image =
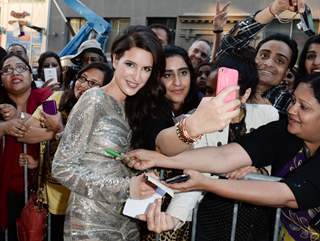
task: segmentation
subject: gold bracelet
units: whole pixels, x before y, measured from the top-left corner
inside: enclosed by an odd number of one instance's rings
[[[186,126],[186,119],[188,118],[186,118],[182,120],[183,131],[184,135],[189,141],[193,143],[199,140],[199,138],[200,140],[202,136],[201,134],[195,137],[192,137],[189,133]]]
[[[184,136],[183,132],[183,128],[182,121],[184,120],[179,121],[176,125],[176,133],[179,139],[183,142],[187,144],[192,144],[192,142],[191,142]]]
[[[200,139],[201,139],[202,135],[199,135],[195,137],[191,137],[191,136],[188,131],[186,127],[186,118],[180,121],[176,124],[176,132],[179,139],[183,142],[187,144],[192,144]]]

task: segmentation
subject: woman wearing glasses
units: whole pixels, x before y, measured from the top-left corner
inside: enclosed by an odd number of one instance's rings
[[[27,133],[22,140],[25,142],[30,143],[38,142],[42,141],[41,145],[44,145],[44,152],[43,173],[45,173],[45,188],[48,207],[51,217],[51,241],[63,241],[63,227],[66,209],[70,191],[51,176],[51,168],[53,157],[59,143],[59,138],[62,134],[69,115],[73,107],[85,91],[94,87],[101,87],[109,83],[112,78],[112,71],[110,67],[102,63],[92,63],[80,70],[72,88],[64,91],[57,91],[47,99],[51,100],[55,100],[58,106],[58,113],[55,115],[49,115],[43,112],[42,106],[39,106],[27,123],[31,125],[32,131]],[[51,141],[47,144],[43,141],[47,141]],[[46,148],[48,144],[50,148]]]
[[[8,229],[9,240],[17,240],[16,233],[16,219],[19,215],[24,205],[24,196],[23,169],[20,165],[27,161],[29,169],[37,167],[37,161],[39,154],[39,145],[27,145],[27,154],[23,154],[22,143],[18,142],[18,138],[22,138],[27,131],[27,127],[24,122],[20,117],[27,119],[43,101],[50,96],[51,91],[47,89],[38,89],[32,88],[32,83],[31,68],[24,58],[11,54],[5,57],[0,65],[1,72],[0,103],[0,135],[1,139],[0,144],[0,206],[1,213],[0,218],[1,237],[4,233],[3,230]],[[35,171],[31,171],[29,177],[31,179]],[[29,187],[33,187],[31,181]],[[25,160],[22,163],[21,159]]]

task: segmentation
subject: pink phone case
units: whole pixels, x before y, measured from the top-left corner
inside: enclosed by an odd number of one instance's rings
[[[222,67],[218,69],[218,77],[217,82],[216,95],[217,95],[224,89],[229,86],[236,85],[238,84],[238,71],[234,69],[223,67]],[[225,98],[225,102],[229,102],[230,101],[236,99],[237,95],[236,91],[234,91]]]

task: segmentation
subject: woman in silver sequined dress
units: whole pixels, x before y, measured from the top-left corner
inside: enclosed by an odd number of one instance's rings
[[[149,96],[158,88],[159,75],[164,67],[164,60],[162,48],[154,34],[146,31],[132,32],[128,31],[116,39],[111,49],[114,72],[113,78],[109,84],[101,88],[93,88],[84,94],[73,109],[53,161],[52,171],[54,176],[71,191],[66,217],[64,236],[64,240],[98,240],[119,241],[124,240],[135,241],[139,240],[138,223],[134,220],[122,215],[122,207],[128,197],[137,199],[147,197],[154,193],[154,189],[146,184],[142,175],[134,176],[133,172],[119,161],[106,157],[103,152],[107,147],[115,149],[121,152],[126,152],[130,146],[130,123],[135,121],[129,113],[148,104],[148,102],[141,103],[144,95]]]

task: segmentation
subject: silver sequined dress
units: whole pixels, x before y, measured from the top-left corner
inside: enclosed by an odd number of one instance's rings
[[[121,210],[125,201],[128,197],[129,179],[133,174],[127,167],[120,162],[109,158],[104,155],[104,150],[106,147],[113,148],[122,152],[126,152],[130,144],[130,129],[125,117],[124,105],[118,102],[99,88],[93,88],[84,93],[72,110],[62,138],[53,161],[52,170],[54,177],[71,190],[69,202],[66,217],[64,235],[64,241],[74,240],[99,241],[97,240],[116,241],[126,240],[135,241],[139,240],[139,236],[138,225],[134,220],[122,215]]]

